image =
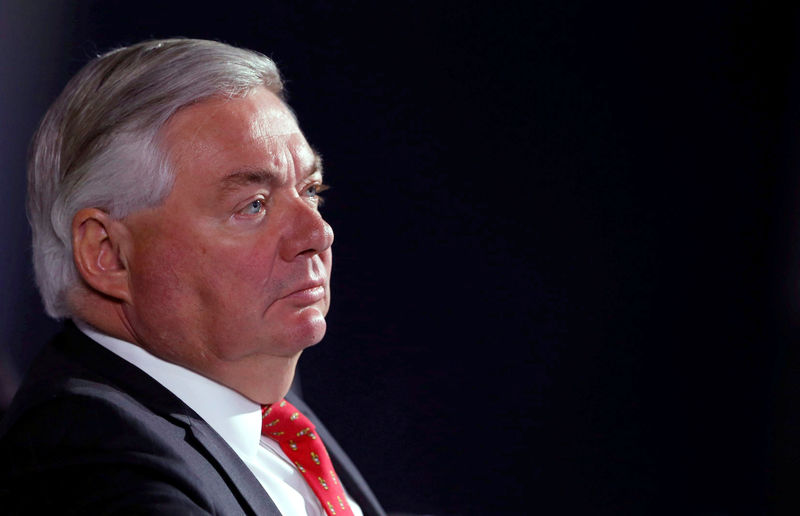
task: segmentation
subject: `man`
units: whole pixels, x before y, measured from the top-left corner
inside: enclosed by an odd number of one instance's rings
[[[323,339],[330,296],[332,230],[318,211],[323,188],[321,160],[304,138],[290,109],[281,101],[281,80],[273,62],[260,54],[209,41],[180,39],[144,42],[97,57],[73,78],[44,118],[33,143],[29,167],[29,216],[33,231],[33,256],[37,281],[48,315],[72,320],[34,363],[0,427],[0,506],[4,513],[31,513],[49,509],[60,513],[225,514],[383,514],[382,509],[352,464],[331,437],[299,399],[287,395],[301,351]]]

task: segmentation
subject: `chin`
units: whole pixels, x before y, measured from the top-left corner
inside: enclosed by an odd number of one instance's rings
[[[297,314],[293,321],[284,329],[282,341],[286,352],[290,355],[297,353],[320,342],[323,338],[326,332],[327,326],[325,318],[321,311],[315,308],[307,308]]]
[[[309,314],[304,314],[303,322],[298,329],[298,340],[302,342],[307,342],[309,346],[319,343],[325,335],[327,328],[326,320],[324,314],[315,309],[308,309]]]

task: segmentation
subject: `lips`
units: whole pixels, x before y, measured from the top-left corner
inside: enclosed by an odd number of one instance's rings
[[[311,283],[305,284],[283,297],[285,299],[301,303],[302,304],[309,304],[317,302],[325,298],[325,288],[324,283],[318,282]]]

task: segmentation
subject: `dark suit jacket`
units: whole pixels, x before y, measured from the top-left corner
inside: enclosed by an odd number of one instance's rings
[[[34,362],[0,426],[0,513],[7,514],[171,514],[272,515],[280,514],[254,475],[225,442],[204,420],[163,386],[131,364],[97,344],[69,323]],[[345,487],[367,515],[384,515],[383,510],[349,458],[301,399],[289,396],[288,400],[314,421]]]

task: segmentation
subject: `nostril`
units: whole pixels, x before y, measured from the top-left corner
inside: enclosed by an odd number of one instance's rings
[[[283,218],[284,226],[282,250],[283,259],[292,260],[300,256],[311,256],[322,253],[331,247],[333,240],[333,231],[330,225],[325,221],[317,210],[309,210],[308,206],[287,214],[288,218]]]

